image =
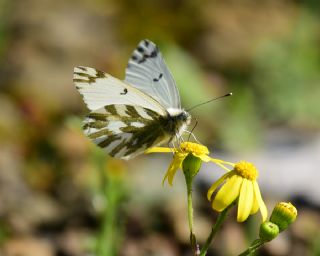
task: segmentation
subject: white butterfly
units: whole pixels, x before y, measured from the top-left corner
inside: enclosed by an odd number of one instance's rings
[[[148,148],[170,142],[176,137],[180,137],[186,126],[190,124],[191,118],[190,114],[181,108],[180,97],[173,78],[166,65],[156,45],[148,40],[142,40],[133,53],[126,70],[126,76],[124,82],[110,75],[92,68],[79,66],[74,69],[74,75],[73,80],[76,87],[82,95],[87,106],[92,111],[84,121],[83,127],[85,134],[110,155],[117,158],[128,159],[142,153]]]

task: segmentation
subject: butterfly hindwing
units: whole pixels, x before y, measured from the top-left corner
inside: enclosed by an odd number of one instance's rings
[[[148,40],[142,40],[133,53],[128,63],[126,74],[125,81],[131,84],[135,87],[156,99],[160,104],[166,108],[181,108],[180,103],[180,96],[174,80],[168,68],[163,59],[158,47],[152,42]]]
[[[95,142],[98,146],[102,148],[110,155],[118,158],[129,159],[143,152],[148,148],[155,146],[167,141],[171,138],[162,129],[165,119],[154,111],[140,106],[124,105],[114,104],[116,105],[108,105],[90,113],[85,120],[83,128],[87,136]]]

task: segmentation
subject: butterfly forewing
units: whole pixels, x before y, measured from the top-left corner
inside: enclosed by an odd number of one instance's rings
[[[79,66],[79,67],[74,68],[74,76],[73,80],[78,90],[83,96],[85,102],[90,110],[95,110],[107,105],[117,104],[138,105],[156,111],[157,113],[164,114],[166,113],[165,109],[155,100],[143,92],[135,88],[129,84],[114,77],[101,71],[92,68]]]
[[[158,145],[170,139],[167,133],[165,133],[162,127],[164,118],[154,111],[149,109],[138,106],[126,105],[109,105],[90,113],[85,120],[85,123],[83,127],[86,135],[95,142],[98,146],[102,148],[110,155],[118,158],[129,159],[141,153],[150,147]]]
[[[148,40],[142,40],[138,45],[138,46],[133,53],[128,63],[125,80],[126,81],[142,91],[156,99],[160,104],[166,108],[181,108],[180,103],[180,97],[174,80],[164,61],[158,48],[155,44]]]

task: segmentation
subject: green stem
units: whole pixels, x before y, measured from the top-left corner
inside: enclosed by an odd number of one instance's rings
[[[257,239],[254,241],[253,242],[248,249],[240,254],[238,255],[241,256],[251,255],[264,244],[264,240],[263,242],[261,239]]]
[[[197,243],[195,234],[193,232],[193,212],[192,193],[192,185],[193,179],[189,172],[184,172],[185,176],[186,183],[187,189],[187,194],[188,212],[188,219],[190,234],[190,242],[193,252],[195,252],[195,256],[196,255],[197,247]]]
[[[190,233],[193,233],[193,212],[192,195],[192,182],[188,182],[187,180],[187,194],[188,210],[188,220]]]
[[[183,160],[182,165],[182,167],[185,178],[187,190],[188,213],[188,219],[190,234],[190,242],[194,255],[198,256],[199,255],[199,251],[197,243],[195,234],[193,232],[193,215],[192,194],[192,190],[193,178],[196,176],[200,169],[202,161],[200,158],[194,156],[193,154],[189,153],[187,157]]]
[[[211,232],[204,245],[200,252],[200,256],[205,256],[209,247],[213,240],[217,232],[220,228],[224,222],[227,216],[227,214],[229,210],[234,204],[233,202],[232,204],[228,206],[225,210],[220,213],[216,222],[213,226],[211,230]]]

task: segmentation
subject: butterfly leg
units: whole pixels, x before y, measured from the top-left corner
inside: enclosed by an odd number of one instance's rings
[[[191,137],[199,144],[203,144],[200,142],[199,141],[193,133],[187,130],[185,130],[183,131],[189,134],[188,139],[188,141],[190,141],[190,137]]]
[[[172,140],[173,141],[169,141],[168,144],[168,148],[170,148],[173,156],[174,156],[175,151],[176,147],[174,141]],[[170,146],[171,143],[171,148]]]
[[[177,132],[175,135],[175,139],[177,140],[179,148],[181,151],[181,146],[180,148],[181,142],[181,138],[182,138]]]

